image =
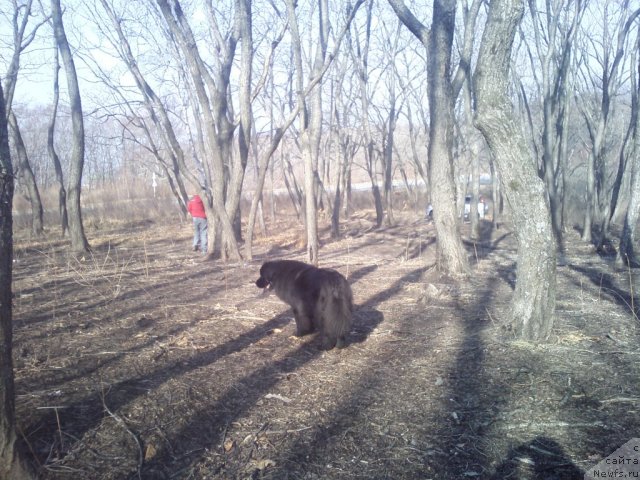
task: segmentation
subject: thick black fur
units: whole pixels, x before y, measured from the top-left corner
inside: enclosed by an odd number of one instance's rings
[[[351,287],[343,275],[332,269],[318,268],[302,262],[290,260],[266,261],[260,269],[260,276],[256,282],[256,286],[273,290],[280,299],[292,307],[297,327],[296,336],[302,336],[317,330],[321,334],[322,349],[342,348],[346,346],[346,338],[351,328],[353,305],[353,297]]]

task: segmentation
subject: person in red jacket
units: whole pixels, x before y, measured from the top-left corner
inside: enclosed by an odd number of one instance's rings
[[[207,220],[204,205],[200,196],[196,194],[192,195],[187,205],[187,209],[193,220],[194,231],[193,244],[193,251],[201,251],[204,256],[207,252]]]

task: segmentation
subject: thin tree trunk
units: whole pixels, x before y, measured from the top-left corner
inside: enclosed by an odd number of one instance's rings
[[[270,147],[258,160],[258,168],[257,181],[254,195],[250,209],[246,232],[245,257],[248,261],[252,259],[252,242],[254,234],[254,229],[256,217],[260,203],[270,159],[277,148],[284,133],[282,129],[277,129],[274,134],[271,140]]]
[[[467,146],[467,151],[471,157],[472,189],[472,197],[470,207],[470,239],[475,241],[479,239],[480,235],[480,217],[478,213],[478,207],[480,192],[480,158],[476,151],[473,136],[474,129],[473,122],[471,84],[471,77],[464,85],[464,112],[465,116],[464,123],[465,134]]]
[[[13,132],[15,149],[19,160],[19,175],[23,180],[27,189],[29,199],[31,206],[31,230],[33,235],[37,237],[43,235],[44,231],[43,222],[43,208],[39,191],[34,174],[29,161],[27,151],[20,130],[18,123],[13,111],[9,111],[9,124]]]
[[[640,261],[635,251],[635,232],[640,214],[640,154],[637,150],[633,159],[630,198],[620,239],[620,243],[616,261],[618,265],[626,265],[634,267],[640,267]],[[635,145],[640,145],[640,125],[637,125]]]
[[[502,214],[502,197],[500,185],[500,182],[497,176],[497,173],[495,169],[495,162],[491,158],[489,162],[491,175],[492,193],[492,229],[497,230],[500,225],[500,218]]]
[[[61,163],[59,158],[55,149],[54,140],[55,129],[59,99],[59,72],[60,68],[57,44],[54,53],[54,70],[53,89],[54,93],[51,117],[47,131],[47,150],[54,166],[55,173],[58,184],[58,209],[60,217],[61,233],[63,237],[68,235],[69,229],[66,201],[66,190],[64,184],[64,177]]]
[[[524,11],[522,0],[492,0],[489,9],[488,18],[483,35],[475,76],[475,85],[477,104],[476,125],[485,137],[494,157],[506,198],[509,203],[514,231],[518,242],[518,254],[515,291],[511,303],[510,318],[517,336],[525,340],[540,341],[548,337],[552,329],[555,305],[555,291],[556,245],[554,239],[548,202],[543,182],[538,176],[531,156],[531,152],[516,119],[508,94],[510,56],[516,29],[520,22]]]
[[[384,204],[386,213],[385,217],[387,226],[391,226],[395,223],[394,219],[393,210],[393,159],[394,135],[396,127],[397,118],[396,107],[395,82],[392,78],[390,89],[390,110],[388,114],[388,118],[386,123],[384,147],[383,152],[384,180]]]
[[[67,203],[69,218],[69,230],[72,249],[78,253],[86,252],[90,249],[85,234],[82,220],[81,201],[82,176],[84,164],[84,153],[85,147],[84,126],[81,99],[73,56],[65,33],[62,18],[62,13],[59,0],[51,0],[52,16],[56,41],[65,67],[67,86],[70,98],[72,127],[72,150],[69,173],[69,187],[67,191]]]

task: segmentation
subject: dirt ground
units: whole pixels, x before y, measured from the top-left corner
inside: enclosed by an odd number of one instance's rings
[[[264,259],[304,259],[295,220],[272,227],[270,235],[256,239],[253,261],[236,264],[203,261],[191,248],[190,224],[147,224],[94,228],[87,232],[93,252],[75,259],[60,240],[33,241],[16,237],[14,271],[14,349],[18,421],[22,441],[39,467],[42,479],[485,479],[577,479],[627,441],[640,436],[639,325],[633,295],[639,274],[618,269],[580,242],[575,232],[568,232],[567,265],[558,268],[557,322],[550,343],[536,346],[513,340],[504,324],[515,279],[515,237],[505,228],[492,232],[486,223],[484,241],[467,245],[474,277],[462,283],[435,272],[434,226],[414,216],[391,228],[373,229],[372,213],[352,217],[340,241],[331,241],[325,228],[322,233],[321,266],[336,268],[350,280],[357,306],[348,348],[321,352],[314,337],[295,338],[291,311],[274,296],[266,296],[253,284]]]

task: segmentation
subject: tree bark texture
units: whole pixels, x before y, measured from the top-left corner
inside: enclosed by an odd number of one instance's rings
[[[70,101],[72,128],[72,151],[68,179],[67,204],[69,219],[69,230],[72,249],[78,253],[88,252],[89,246],[85,234],[82,220],[81,201],[81,192],[85,145],[84,125],[80,92],[78,82],[74,60],[65,32],[62,17],[62,13],[59,0],[51,0],[52,18],[56,42],[64,64]]]
[[[429,183],[432,189],[432,199],[434,211],[434,219],[438,242],[438,257],[439,269],[457,275],[469,273],[468,259],[459,234],[459,223],[456,206],[453,160],[454,106],[450,79],[451,69],[451,56],[455,19],[456,0],[436,0],[434,4],[433,19],[428,46],[428,74],[430,117],[429,146],[428,150],[429,166]]]
[[[69,234],[69,227],[66,200],[66,189],[64,183],[64,177],[61,163],[56,151],[54,142],[54,138],[58,106],[59,102],[59,71],[60,69],[57,43],[55,43],[54,54],[53,89],[54,94],[53,99],[52,111],[47,131],[47,150],[53,164],[58,185],[58,209],[60,217],[61,233],[63,237]]]
[[[454,180],[453,157],[454,107],[451,78],[451,57],[455,20],[456,0],[434,0],[431,31],[421,24],[400,0],[388,0],[390,4],[402,22],[423,44],[427,49],[428,63],[427,67],[429,94],[429,106],[430,120],[428,158],[428,173],[437,239],[437,265],[439,270],[455,275],[467,275],[469,271],[469,263],[459,233],[459,222],[456,204],[456,189]]]
[[[506,200],[510,207],[513,227],[518,243],[518,254],[515,291],[511,303],[511,321],[518,337],[529,341],[542,341],[548,337],[552,329],[555,306],[556,288],[555,270],[556,266],[556,250],[548,201],[543,182],[537,174],[530,150],[516,119],[508,94],[510,56],[515,33],[524,12],[522,0],[492,0],[481,45],[475,76],[476,104],[476,125],[485,137],[494,157]]]
[[[13,170],[10,155],[7,122],[3,91],[0,85],[0,386],[0,478],[8,480],[19,480],[33,478],[22,458],[17,447],[17,438],[15,426],[15,393],[12,354],[12,264],[13,260],[12,211],[14,183]]]
[[[629,200],[624,220],[616,262],[619,265],[624,265],[634,267],[640,267],[640,261],[635,250],[635,232],[640,214],[640,116],[638,112],[638,108],[640,104],[640,55],[635,54],[634,57],[637,61],[637,71],[632,73],[631,77],[633,89],[632,94],[632,120],[635,124],[633,129],[634,133],[632,143],[631,171],[630,189]],[[640,47],[640,32],[639,30],[636,41],[636,53]]]

